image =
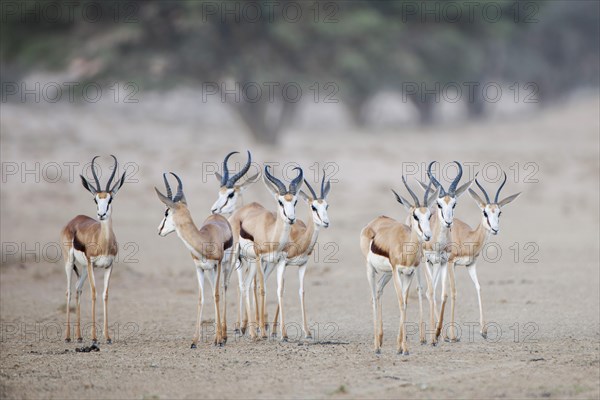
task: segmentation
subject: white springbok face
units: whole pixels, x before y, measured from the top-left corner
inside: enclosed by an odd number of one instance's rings
[[[329,226],[328,209],[328,205],[327,200],[321,199],[311,201],[311,208],[313,220],[316,225],[321,227],[328,228]]]
[[[489,231],[495,236],[499,231],[499,218],[501,214],[500,206],[497,204],[486,204],[482,209],[482,216],[484,225],[487,229]]]
[[[176,230],[175,225],[173,218],[173,214],[174,214],[173,210],[167,207],[163,218],[158,228],[158,234],[162,237],[166,236]]]
[[[278,203],[278,211],[281,217],[286,223],[290,224],[294,224],[296,220],[295,212],[295,208],[298,200],[296,195],[288,193],[284,195],[276,195],[275,197]]]
[[[240,190],[236,188],[228,188],[224,186],[220,189],[217,199],[210,210],[214,214],[230,214],[234,212],[237,208],[237,203],[241,196]]]
[[[94,196],[94,200],[97,206],[97,215],[99,220],[102,221],[107,220],[111,215],[112,208],[111,204],[114,197],[109,193],[105,192],[99,192]]]
[[[457,201],[456,197],[446,195],[443,197],[437,198],[437,202],[436,200],[439,220],[448,228],[452,226],[454,214],[454,209],[456,206]]]
[[[430,226],[430,220],[432,215],[430,209],[427,207],[420,207],[416,208],[414,206],[411,210],[411,227],[419,236],[422,241],[428,242],[432,236],[432,232]]]
[[[493,203],[487,193],[480,183],[475,179],[477,185],[485,197],[485,201],[473,190],[469,188],[469,193],[479,207],[482,212],[482,223],[485,228],[494,235],[498,234],[499,230],[499,220],[501,213],[501,208],[513,201],[521,194],[519,193],[509,196],[499,201],[498,199],[501,191],[507,180],[507,176],[504,172],[504,180],[497,191]]]

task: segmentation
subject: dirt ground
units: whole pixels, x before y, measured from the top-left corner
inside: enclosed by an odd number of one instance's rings
[[[279,149],[255,144],[236,128],[199,127],[197,115],[175,121],[166,118],[159,103],[139,112],[97,106],[1,104],[1,134],[3,174],[1,201],[2,265],[0,269],[0,398],[460,398],[600,398],[599,189],[599,100],[586,98],[518,118],[403,131],[362,132],[306,129],[288,133]],[[196,350],[189,349],[195,321],[197,284],[190,256],[175,234],[163,239],[155,233],[164,211],[151,187],[161,185],[161,172],[171,170],[181,175],[192,212],[198,223],[207,215],[219,185],[210,174],[230,149],[252,149],[256,161],[299,162],[311,175],[327,161],[335,180],[329,199],[331,227],[320,234],[317,254],[306,275],[306,304],[314,340],[301,339],[298,329],[301,323],[296,270],[287,272],[285,301],[290,342],[254,341],[233,335],[237,293],[235,275],[228,296],[229,342],[221,349],[211,345],[212,299],[208,296],[204,341]],[[486,169],[494,179],[496,162],[510,173],[504,195],[523,190],[523,195],[503,211],[500,232],[478,269],[490,334],[487,340],[478,335],[476,293],[464,269],[457,269],[458,290],[457,319],[461,335],[460,343],[442,343],[437,347],[419,345],[415,329],[418,320],[416,294],[411,294],[409,308],[410,356],[396,355],[395,343],[400,313],[391,283],[384,294],[384,345],[380,356],[372,351],[372,316],[365,267],[358,245],[359,230],[372,218],[384,214],[404,220],[406,214],[389,192],[390,186],[401,190],[400,174],[433,159],[479,163],[464,174]],[[76,177],[93,155],[101,154],[104,168],[111,152],[130,164],[132,175],[115,198],[113,220],[121,252],[111,282],[109,310],[114,345],[99,344],[100,352],[75,353],[78,343],[63,343],[65,312],[65,278],[63,262],[56,257],[60,228],[76,214],[94,215],[95,205]],[[475,204],[467,195],[458,202],[457,216],[475,227],[481,217]],[[244,199],[274,206],[261,182],[248,190]],[[86,283],[82,303],[85,345],[89,345],[90,298]],[[272,316],[275,304],[274,277],[270,277],[268,305]],[[77,163],[71,176],[65,162]],[[99,324],[102,320],[102,301],[98,302]],[[299,214],[306,219],[306,207]]]

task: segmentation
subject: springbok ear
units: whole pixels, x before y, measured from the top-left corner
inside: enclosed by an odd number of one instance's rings
[[[273,196],[277,198],[279,195],[279,191],[277,187],[265,176],[267,175],[263,175],[263,181],[268,190],[270,191]]]
[[[115,184],[111,190],[111,195],[116,195],[120,188],[123,186],[125,178],[126,170],[121,177],[121,179]]]
[[[468,191],[471,196],[475,201],[481,209],[485,208],[486,204],[477,193],[473,190],[469,188]]]
[[[174,205],[173,201],[166,196],[161,193],[155,186],[154,188],[160,201],[164,203],[167,207],[172,208]]]
[[[301,190],[299,192],[299,197],[300,197],[305,201],[308,203],[312,202],[314,200],[305,193]]]
[[[214,175],[215,177],[219,182],[220,184],[222,181],[222,175],[220,173],[216,172],[215,173]]]
[[[521,193],[522,192],[520,192],[513,195],[506,197],[497,204],[501,207],[507,204],[508,204],[517,198]]]
[[[396,192],[392,189],[391,189],[395,196],[397,201],[401,204],[410,212],[412,206],[406,199],[401,196]]]
[[[455,197],[457,198],[463,194],[472,184],[474,181],[475,180],[470,180],[472,181],[467,182],[459,187],[455,192]]]
[[[427,200],[427,202],[426,207],[429,208],[436,200],[439,196],[439,194],[440,188],[438,187],[432,195]]]
[[[245,182],[239,185],[238,186],[241,191],[245,190],[247,187],[256,182],[259,180],[261,174],[259,172],[246,180]]]
[[[82,176],[84,175],[80,175],[82,182],[83,187],[95,196],[97,193],[96,189]]]

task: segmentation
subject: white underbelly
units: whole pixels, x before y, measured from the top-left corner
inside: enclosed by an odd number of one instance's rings
[[[253,241],[247,239],[241,238],[240,239],[239,245],[240,247],[240,253],[241,257],[245,258],[254,259],[256,258],[256,255]]]
[[[473,258],[469,256],[464,256],[466,257],[458,257],[454,260],[454,264],[457,265],[468,266],[472,264],[474,260]]]
[[[99,255],[101,256],[92,257],[91,260],[93,267],[98,268],[108,268],[112,266],[115,258],[113,255]],[[83,267],[87,268],[87,259],[85,253],[77,250],[73,250],[74,258],[77,264]]]
[[[203,259],[205,260],[200,259],[195,261],[196,266],[206,271],[208,270],[212,270],[216,269],[218,265],[218,261],[217,260],[213,260]]]
[[[293,266],[301,266],[305,265],[308,261],[309,256],[305,255],[303,255],[288,259],[286,261],[286,265]]]
[[[446,252],[432,251],[424,251],[423,253],[425,258],[431,263],[434,264],[439,264],[446,263],[448,258],[448,254]]]
[[[374,253],[369,251],[367,258],[368,262],[377,272],[382,273],[392,273],[392,267],[390,262],[388,258]]]

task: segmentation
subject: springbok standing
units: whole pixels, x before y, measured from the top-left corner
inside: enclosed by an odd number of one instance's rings
[[[247,151],[248,158],[246,163],[242,169],[236,174],[230,177],[230,171],[228,165],[228,161],[231,156],[239,153],[234,151],[226,155],[223,162],[223,176],[216,172],[215,175],[221,184],[217,199],[211,208],[213,214],[229,215],[238,209],[243,206],[243,193],[249,185],[255,182],[259,176],[260,172],[250,177],[243,184],[236,184],[249,170],[251,165],[252,159],[250,151]],[[238,321],[235,329],[235,333],[239,333],[241,327],[247,325],[247,320],[246,311],[244,305],[242,284],[244,279],[244,271],[238,259],[239,255],[239,243],[234,235],[234,240],[232,256],[232,269],[236,270],[238,277]],[[229,283],[231,268],[226,276],[224,276],[224,307],[226,307],[226,295]],[[256,301],[256,285],[253,283],[254,300]],[[224,316],[226,316],[226,308],[224,308]],[[246,331],[244,327],[242,334]]]
[[[408,356],[408,350],[405,327],[408,293],[414,272],[420,262],[421,254],[421,242],[428,242],[432,236],[430,225],[431,212],[429,207],[438,195],[439,189],[429,198],[431,183],[425,193],[422,205],[418,198],[410,188],[403,175],[403,182],[414,201],[414,205],[392,190],[396,197],[397,201],[409,211],[410,219],[410,227],[386,216],[381,216],[374,219],[361,231],[360,240],[361,250],[366,259],[368,281],[371,287],[374,327],[374,345],[376,353],[380,353],[383,339],[382,305],[381,298],[384,289],[389,280],[393,277],[400,310],[400,327],[397,342],[397,352]],[[375,279],[377,274],[382,274],[377,283]]]
[[[330,181],[325,182],[325,170],[321,183],[321,191],[319,197],[307,180],[303,180],[310,192],[310,196],[300,190],[300,196],[309,206],[312,217],[312,222],[308,226],[299,220],[293,225],[290,237],[290,242],[288,246],[286,263],[278,266],[277,273],[278,293],[278,305],[274,316],[272,337],[277,337],[277,321],[279,312],[281,309],[282,340],[288,340],[284,328],[285,327],[283,309],[284,275],[284,271],[287,266],[298,266],[299,282],[299,293],[304,334],[307,339],[312,338],[307,322],[304,297],[304,279],[309,258],[314,249],[321,227],[325,228],[329,228],[328,205],[326,199],[331,187]],[[267,275],[264,276],[268,279]]]
[[[476,271],[476,261],[483,247],[491,234],[496,235],[499,230],[499,218],[501,214],[501,208],[516,199],[520,193],[509,196],[499,201],[500,192],[507,180],[507,176],[504,172],[504,179],[497,191],[493,202],[491,202],[486,191],[475,178],[475,182],[485,196],[485,201],[473,190],[469,188],[469,193],[482,211],[482,220],[474,231],[465,222],[455,218],[451,234],[451,245],[449,246],[448,271],[451,293],[451,304],[450,323],[448,338],[450,342],[457,342],[454,323],[454,317],[456,293],[454,266],[459,265],[465,265],[477,292],[480,317],[481,334],[485,339],[487,335],[487,328],[484,320],[481,296],[481,290]],[[443,325],[444,310],[447,298],[447,287],[445,279],[442,288],[442,301],[438,324],[436,331],[436,338],[440,335]]]
[[[162,174],[168,195],[164,195],[155,187],[156,192],[159,198],[167,207],[164,217],[158,229],[159,235],[163,237],[174,231],[183,242],[192,255],[196,269],[199,288],[196,328],[191,347],[196,349],[201,329],[201,322],[204,300],[204,273],[208,271],[208,276],[212,286],[215,306],[215,333],[214,344],[221,346],[227,341],[226,321],[221,322],[219,286],[223,262],[227,252],[231,252],[233,242],[231,228],[227,220],[222,215],[210,215],[199,228],[195,225],[188,208],[180,178],[175,174],[171,172],[178,182],[177,192],[173,198],[166,174]]]
[[[297,202],[297,193],[302,183],[303,173],[301,168],[293,168],[298,171],[297,177],[292,180],[288,188],[278,179],[269,172],[269,166],[265,166],[263,180],[265,184],[277,202],[278,213],[270,212],[258,203],[252,203],[242,207],[232,214],[230,221],[234,234],[238,238],[241,261],[247,264],[247,273],[243,283],[242,291],[245,295],[247,315],[251,318],[250,324],[253,325],[249,290],[253,280],[257,276],[258,296],[257,306],[258,314],[258,327],[262,338],[266,338],[265,311],[266,293],[264,275],[276,266],[286,262],[288,244],[292,225],[296,222],[295,209]],[[251,325],[250,334],[252,338],[256,338],[256,327]],[[243,325],[241,331],[246,331]]]
[[[423,243],[423,253],[426,267],[425,272],[427,287],[426,293],[430,308],[431,344],[436,346],[438,338],[434,335],[435,319],[437,308],[435,298],[440,275],[444,282],[447,270],[448,251],[447,247],[451,240],[451,229],[454,218],[454,211],[458,198],[472,185],[472,180],[457,188],[463,173],[462,166],[458,161],[454,161],[458,168],[458,173],[446,191],[440,182],[436,179],[431,170],[435,160],[428,165],[427,174],[432,184],[439,189],[437,201],[437,212],[433,214],[432,219],[430,223],[433,235],[430,241]],[[425,343],[424,328],[421,320],[420,328],[421,343]],[[418,292],[420,305],[422,305],[421,283],[419,271],[419,288]],[[427,190],[427,185],[419,181],[424,190]]]
[[[112,229],[112,201],[124,182],[125,172],[117,182],[111,187],[117,168],[118,163],[116,158],[113,154],[114,168],[104,190],[102,190],[95,169],[95,161],[99,156],[92,158],[91,168],[95,183],[95,187],[80,175],[84,188],[92,194],[97,207],[98,221],[84,215],[79,215],[71,220],[63,229],[61,233],[61,241],[67,278],[67,286],[66,297],[67,305],[66,310],[67,316],[65,341],[70,342],[70,316],[71,282],[73,270],[79,278],[76,284],[76,311],[77,321],[75,327],[75,335],[78,342],[82,342],[80,314],[80,301],[82,290],[86,277],[88,277],[91,290],[92,314],[92,340],[95,345],[97,341],[96,322],[96,288],[93,267],[104,269],[104,282],[103,301],[104,317],[103,334],[107,344],[112,342],[108,330],[108,290],[114,259],[118,252],[116,238]],[[78,264],[82,270],[80,275],[78,268]]]

